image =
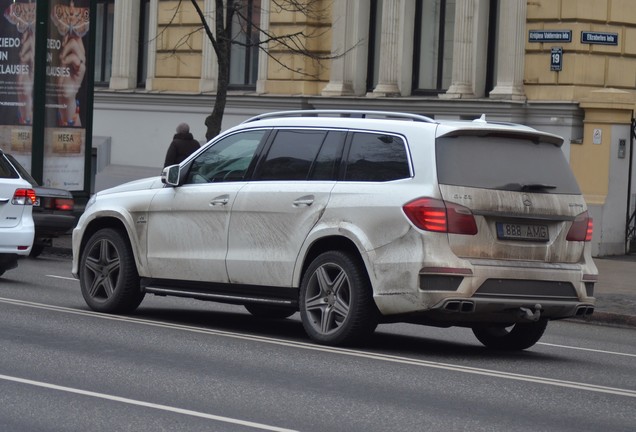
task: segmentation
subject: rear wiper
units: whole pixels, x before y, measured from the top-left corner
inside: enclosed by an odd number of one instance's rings
[[[497,188],[502,190],[523,191],[527,192],[532,191],[536,191],[552,189],[556,189],[558,186],[539,183],[530,183],[526,184],[514,183],[509,183]]]
[[[525,184],[521,185],[521,191],[529,191],[540,190],[551,189],[555,189],[558,187],[554,185],[543,184],[537,183],[532,183],[530,184]]]

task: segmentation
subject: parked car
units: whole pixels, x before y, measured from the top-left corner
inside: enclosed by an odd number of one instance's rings
[[[52,245],[52,239],[60,236],[69,233],[74,226],[76,221],[76,217],[74,213],[74,198],[71,192],[63,189],[40,186],[38,183],[22,165],[11,154],[4,154],[13,165],[23,178],[29,182],[35,191],[37,197],[33,209],[33,218],[35,226],[35,238],[30,254],[31,257],[36,257],[40,255],[45,247]]]
[[[32,207],[36,200],[36,194],[29,182],[22,178],[18,172],[10,162],[4,152],[0,149],[0,276],[8,270],[18,266],[18,257],[29,254],[33,244],[35,228],[32,216]]]
[[[370,336],[379,323],[401,321],[442,327],[467,326],[486,347],[514,350],[529,348],[541,338],[549,320],[588,315],[594,311],[597,270],[591,256],[592,223],[585,202],[561,148],[564,139],[525,126],[484,121],[439,121],[413,114],[354,111],[294,111],[259,115],[225,132],[178,165],[166,167],[161,177],[136,181],[97,193],[89,202],[73,233],[73,274],[80,279],[81,291],[89,307],[99,312],[126,313],[136,309],[146,294],[169,295],[240,304],[257,317],[284,318],[298,311],[307,334],[316,342],[334,345],[358,343]]]

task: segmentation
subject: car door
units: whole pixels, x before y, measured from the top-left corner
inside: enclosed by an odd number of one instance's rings
[[[230,211],[238,193],[246,184],[244,179],[259,145],[267,133],[266,129],[242,131],[223,138],[205,149],[181,169],[185,171],[183,183],[176,187],[167,187],[159,191],[151,202],[147,223],[147,255],[149,271],[152,278],[159,279],[202,281],[224,283],[228,281],[225,262]]]
[[[262,161],[258,164],[253,180],[240,190],[233,207],[230,220],[227,265],[229,280],[233,283],[266,286],[291,287],[295,263],[302,245],[311,230],[323,214],[335,183],[335,175],[346,133],[341,131],[287,129],[278,131]]]

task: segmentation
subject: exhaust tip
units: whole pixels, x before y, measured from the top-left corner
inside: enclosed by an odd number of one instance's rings
[[[445,304],[443,309],[450,312],[470,313],[474,312],[475,308],[474,302],[470,301],[451,300]]]

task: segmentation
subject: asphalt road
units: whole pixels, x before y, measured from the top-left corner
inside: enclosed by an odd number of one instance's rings
[[[251,317],[243,308],[184,299],[147,296],[136,313],[127,317],[92,313],[84,304],[77,281],[71,279],[69,258],[44,255],[40,258],[21,260],[19,268],[6,273],[0,281],[0,431],[236,431],[269,430],[331,431],[634,431],[636,426],[636,329],[609,327],[573,322],[552,322],[540,343],[525,352],[509,354],[489,352],[465,329],[439,329],[400,324],[380,326],[372,342],[364,348],[337,349],[315,345],[306,338],[297,314],[288,320],[264,321]]]

